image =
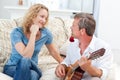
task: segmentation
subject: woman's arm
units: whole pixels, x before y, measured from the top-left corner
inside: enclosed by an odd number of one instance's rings
[[[26,46],[21,42],[16,43],[15,46],[16,49],[22,56],[30,58],[32,57],[34,51],[35,43],[36,35],[39,29],[39,27],[40,26],[32,25],[30,29],[31,32],[28,43]]]
[[[60,63],[64,60],[63,59],[60,55],[58,50],[55,48],[54,44],[47,44],[46,46],[52,56]]]

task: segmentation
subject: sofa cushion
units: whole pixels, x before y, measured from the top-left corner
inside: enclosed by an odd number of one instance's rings
[[[12,80],[14,79],[9,76],[0,72],[0,80]]]
[[[7,60],[7,56],[4,54],[0,53],[0,72],[4,71],[3,70],[3,68]]]
[[[43,76],[42,76],[40,80],[59,80],[59,78],[55,75],[55,71],[56,67],[58,64],[58,63],[52,56],[48,55],[44,56],[40,56],[39,59],[38,65],[39,67],[42,71]]]
[[[43,75],[40,80],[62,80],[58,78],[55,74],[55,68],[49,68],[49,69],[43,72]],[[50,66],[51,66],[51,65],[50,64]]]
[[[11,49],[10,38],[10,33],[12,29],[12,28],[16,26],[15,22],[11,20],[3,19],[1,20],[0,18],[0,36],[1,34],[0,39],[0,44],[1,42],[0,47],[0,53],[5,54],[10,53]]]
[[[12,19],[15,21],[16,25],[17,26],[21,26],[22,25],[23,17],[19,17],[21,18]]]
[[[72,27],[73,19],[63,19],[65,26],[64,28],[65,30],[66,35],[67,33],[68,39],[71,35],[71,27],[70,29],[71,25]]]
[[[9,55],[11,50],[10,37],[10,33],[12,29],[12,28],[16,26],[16,23],[14,21],[6,19],[0,19],[0,71],[2,71],[4,65],[7,60],[8,57],[9,59]]]
[[[63,54],[61,55],[66,56],[68,46],[70,42],[69,39],[68,39],[59,50],[60,50],[60,54]]]

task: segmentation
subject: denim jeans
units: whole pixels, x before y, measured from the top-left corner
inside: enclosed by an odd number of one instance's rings
[[[30,59],[26,58],[22,58],[18,63],[17,65],[5,65],[4,68],[3,73],[4,73],[14,78],[14,80],[39,80],[39,79],[42,75],[41,71],[34,62]]]

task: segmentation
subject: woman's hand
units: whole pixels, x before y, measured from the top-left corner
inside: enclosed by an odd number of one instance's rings
[[[35,24],[33,24],[30,28],[30,32],[34,34],[35,36],[39,30],[39,26]]]

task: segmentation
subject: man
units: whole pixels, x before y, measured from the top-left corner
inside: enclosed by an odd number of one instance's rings
[[[62,78],[66,76],[66,70],[65,72],[66,67],[67,67],[75,63],[76,63],[80,66],[78,67],[83,70],[83,75],[81,80],[105,80],[107,76],[110,69],[111,69],[112,59],[111,49],[110,49],[109,45],[102,40],[94,36],[94,34],[96,23],[92,15],[91,15],[87,13],[79,13],[74,16],[74,18],[73,25],[71,27],[72,35],[75,39],[74,42],[71,42],[68,48],[66,57],[63,62],[56,67],[56,71],[55,72],[58,77]],[[92,53],[93,55],[94,51],[96,51],[100,49],[102,48],[106,50],[105,51],[103,55],[96,59],[92,60],[93,59],[88,59]],[[76,72],[77,76],[80,76],[79,72],[78,75]],[[73,67],[72,65],[71,68]],[[76,79],[71,79],[74,80]],[[73,76],[74,78],[74,75]]]

